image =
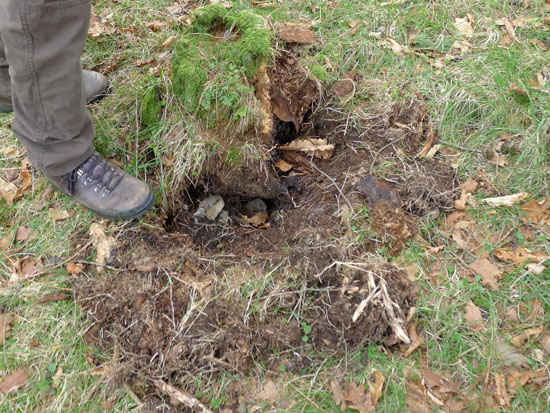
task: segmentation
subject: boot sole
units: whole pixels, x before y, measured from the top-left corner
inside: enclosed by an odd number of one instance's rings
[[[150,209],[154,202],[155,198],[152,190],[149,190],[149,194],[143,202],[143,203],[134,208],[124,211],[100,211],[87,207],[91,211],[100,216],[107,219],[114,220],[130,220],[138,217],[142,215]]]

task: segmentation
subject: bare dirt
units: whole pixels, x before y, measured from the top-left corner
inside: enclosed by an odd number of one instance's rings
[[[135,384],[141,398],[155,397],[155,391],[144,385],[156,379],[185,384],[188,379],[227,372],[245,375],[259,362],[274,370],[283,364],[288,371],[298,370],[329,355],[337,356],[374,342],[392,346],[400,342],[394,323],[405,320],[414,300],[405,272],[366,254],[383,249],[390,255],[397,255],[416,232],[417,221],[452,207],[457,195],[458,183],[453,169],[440,160],[417,156],[425,143],[428,115],[422,98],[396,106],[387,119],[381,119],[376,127],[350,127],[329,110],[330,97],[300,69],[296,58],[288,51],[280,53],[269,73],[271,79],[273,111],[276,118],[274,145],[305,137],[325,138],[336,146],[333,156],[328,160],[311,159],[297,153],[286,154],[271,147],[270,158],[261,171],[243,169],[238,175],[222,176],[213,167],[196,186],[187,188],[172,200],[173,207],[147,230],[128,231],[112,255],[110,265],[118,270],[92,278],[82,277],[75,282],[75,295],[91,323],[85,338],[90,344],[107,349],[115,346],[118,357],[111,365],[114,382]],[[360,181],[383,165],[394,165],[379,178],[400,197],[402,208],[386,201],[368,203],[358,187]],[[202,198],[220,194],[231,219],[228,224],[198,221],[192,216]],[[262,230],[245,222],[247,202],[260,197],[267,206],[267,218]],[[350,242],[350,217],[368,221],[374,234],[359,245]],[[274,165],[282,156],[293,168],[284,173]],[[368,218],[357,214],[363,206],[368,212]]]

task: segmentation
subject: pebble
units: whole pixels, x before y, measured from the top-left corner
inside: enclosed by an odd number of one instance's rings
[[[221,196],[213,195],[201,201],[197,210],[193,215],[196,219],[205,217],[211,221],[215,221],[218,216],[222,211],[225,205],[225,204]]]
[[[264,212],[267,210],[267,206],[264,201],[260,198],[256,198],[245,205],[245,207],[249,212],[253,213],[260,212]]]

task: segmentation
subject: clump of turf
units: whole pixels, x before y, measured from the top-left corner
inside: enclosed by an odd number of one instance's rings
[[[149,127],[155,124],[160,120],[161,112],[161,104],[160,91],[157,86],[153,86],[148,88],[145,94],[141,103],[141,122],[144,127]]]
[[[193,21],[176,45],[172,63],[172,81],[174,92],[180,99],[186,110],[197,115],[210,127],[218,126],[220,122],[227,124],[229,122],[238,123],[242,129],[250,120],[250,102],[254,100],[254,90],[250,83],[260,66],[268,61],[271,48],[271,32],[264,27],[264,19],[250,11],[231,11],[220,5],[211,5],[196,9]]]

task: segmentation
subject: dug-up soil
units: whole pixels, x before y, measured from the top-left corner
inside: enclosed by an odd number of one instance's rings
[[[158,378],[194,393],[194,379],[208,379],[224,372],[248,376],[260,362],[267,369],[297,372],[321,360],[377,343],[390,347],[406,341],[406,319],[415,300],[405,273],[382,257],[397,255],[416,233],[417,221],[451,208],[457,195],[457,182],[453,168],[436,159],[419,156],[427,138],[432,139],[426,108],[421,98],[405,101],[371,121],[351,127],[345,117],[331,109],[335,91],[326,91],[304,75],[291,51],[281,51],[270,71],[275,126],[269,163],[225,175],[212,168],[195,187],[184,188],[174,199],[170,210],[159,211],[159,221],[135,231],[127,230],[114,251],[109,265],[118,270],[90,278],[82,276],[75,284],[75,295],[91,323],[85,337],[88,343],[103,349],[115,349],[116,358],[110,366],[113,383],[129,383],[141,398],[158,401],[161,393],[151,384]],[[323,138],[336,147],[329,160],[276,150],[275,146],[300,138]],[[230,218],[226,223],[202,221],[192,216],[201,200],[212,195],[221,195]],[[377,201],[367,196],[360,183],[383,165],[392,165],[377,182],[394,195]],[[244,220],[247,202],[261,197],[266,207],[265,222],[255,226]],[[281,157],[293,167],[285,172],[274,166]],[[357,227],[370,229],[359,233]],[[358,85],[364,79],[353,78]]]

